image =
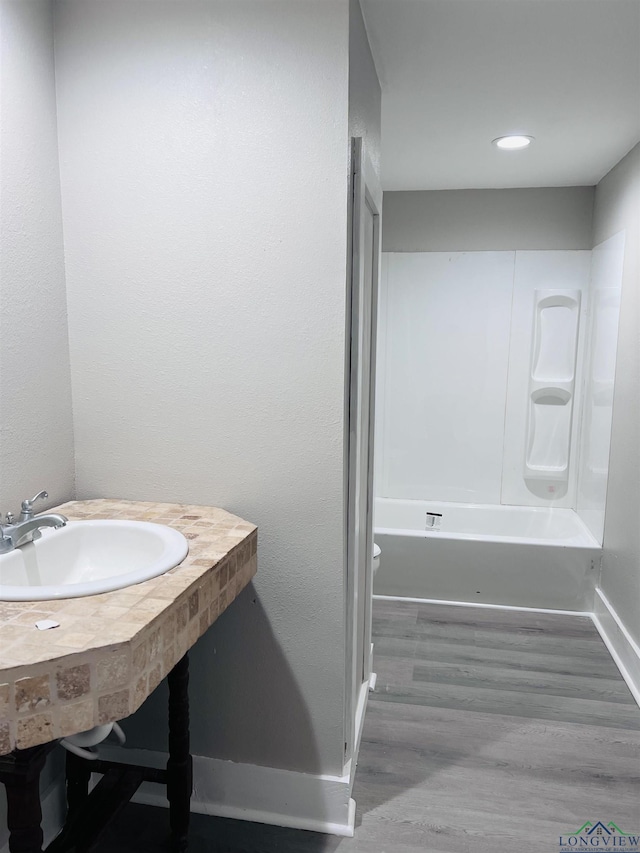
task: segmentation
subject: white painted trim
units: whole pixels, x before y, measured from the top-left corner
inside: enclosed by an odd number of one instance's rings
[[[346,623],[347,627],[344,726],[345,760],[350,760],[355,768],[359,743],[358,711],[363,683],[368,684],[371,662],[367,652],[371,639],[373,567],[373,491],[377,321],[381,250],[381,217],[383,194],[378,177],[366,152],[364,140],[359,137],[351,137],[351,198],[349,224],[349,267],[347,305],[347,332],[352,338],[346,353],[345,433],[347,449],[345,464],[346,554]],[[370,210],[373,220],[373,262],[370,281],[365,280],[365,210]],[[354,444],[351,440],[354,422],[361,440]],[[362,431],[361,416],[364,412],[366,422]]]
[[[595,604],[593,616],[593,622],[638,705],[640,705],[640,648],[633,638],[602,590],[598,587],[595,592]]]
[[[343,769],[343,776],[349,779],[349,791],[352,791],[355,780],[355,775],[365,718],[370,686],[370,678],[361,685],[358,697],[355,718],[355,740],[353,754],[351,758],[345,765]]]
[[[474,608],[529,612],[533,613],[552,614],[588,617],[592,618],[593,614],[589,611],[580,611],[556,609],[550,609],[520,606],[515,606],[474,602],[432,599],[383,595],[374,595],[373,600],[390,601],[394,601],[424,604],[434,604],[450,606],[470,607]]]
[[[333,835],[353,837],[355,824],[355,804],[350,798],[350,776],[317,775],[221,760],[200,756],[193,756],[194,787],[191,803],[191,811],[196,813],[314,831]],[[101,755],[113,760],[125,760],[150,766],[162,767],[166,766],[167,754],[135,749],[120,750],[116,747],[100,748]],[[169,807],[162,787],[145,783],[134,796],[133,801],[155,806]]]

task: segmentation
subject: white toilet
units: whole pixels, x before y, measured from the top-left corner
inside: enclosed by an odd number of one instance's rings
[[[379,546],[374,542],[373,549],[373,575],[374,577],[380,565],[380,560],[381,550]]]

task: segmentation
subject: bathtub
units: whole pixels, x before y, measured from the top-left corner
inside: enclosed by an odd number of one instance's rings
[[[381,565],[374,582],[374,594],[575,611],[591,611],[600,562],[601,546],[572,509],[463,504],[377,498],[375,504],[375,540],[382,550]]]

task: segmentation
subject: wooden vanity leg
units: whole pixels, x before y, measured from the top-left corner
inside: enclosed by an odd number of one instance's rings
[[[16,751],[6,758],[12,761],[12,767],[7,773],[0,764],[0,781],[4,783],[7,797],[7,826],[9,830],[9,853],[41,853],[43,841],[41,823],[42,817],[39,785],[41,772],[44,767],[47,755],[51,747],[47,746]]]
[[[9,853],[42,853],[43,835],[41,824],[42,817],[40,801],[39,777],[27,781],[23,779],[15,783],[5,783],[7,799],[7,824],[9,831]]]
[[[170,807],[171,849],[174,853],[182,853],[188,849],[188,833],[192,787],[192,758],[190,754],[189,709],[188,684],[189,680],[189,662],[187,653],[176,665],[168,676],[169,698],[169,757],[167,765],[167,795]]]
[[[89,796],[89,785],[91,777],[90,763],[70,752],[66,753],[66,775],[67,813],[67,822],[75,816],[85,805]]]

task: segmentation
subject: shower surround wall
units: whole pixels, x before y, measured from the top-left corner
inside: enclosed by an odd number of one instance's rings
[[[587,291],[594,187],[387,192],[382,243],[387,272],[390,265],[409,268],[429,264],[439,267],[449,284],[436,285],[429,294],[415,282],[409,286],[428,310],[416,318],[409,305],[405,306],[413,324],[433,324],[431,335],[399,336],[400,361],[409,345],[429,352],[429,364],[408,364],[415,381],[403,400],[394,401],[406,414],[408,405],[416,417],[410,442],[415,452],[413,465],[405,458],[406,483],[401,485],[402,473],[392,473],[397,457],[409,457],[400,441],[396,446],[387,428],[387,418],[396,423],[390,428],[410,433],[412,429],[385,396],[393,382],[385,382],[387,328],[385,312],[381,310],[377,420],[376,491],[377,495],[496,504],[574,506],[576,464],[572,465],[565,494],[549,493],[551,499],[534,494],[524,481],[525,441],[528,413],[527,388],[531,364],[534,291],[545,288]],[[579,400],[574,399],[571,453],[577,456]],[[449,304],[446,322],[436,316],[431,299]],[[438,472],[441,489],[430,489],[434,470],[424,471],[427,455]],[[585,300],[581,301],[581,348],[585,337]],[[415,424],[430,419],[431,436]],[[427,402],[434,390],[441,395],[437,406]],[[429,489],[415,488],[419,478]],[[581,349],[576,355],[579,366],[583,358]],[[580,396],[580,382],[576,381],[576,397]]]
[[[591,252],[585,251],[384,253],[381,293],[382,312],[381,338],[378,496],[389,498],[499,505],[574,507],[577,469],[578,429]]]
[[[582,411],[576,511],[596,539],[603,542],[609,466],[617,353],[626,235],[623,229],[594,247],[592,254],[586,353],[584,390]]]

